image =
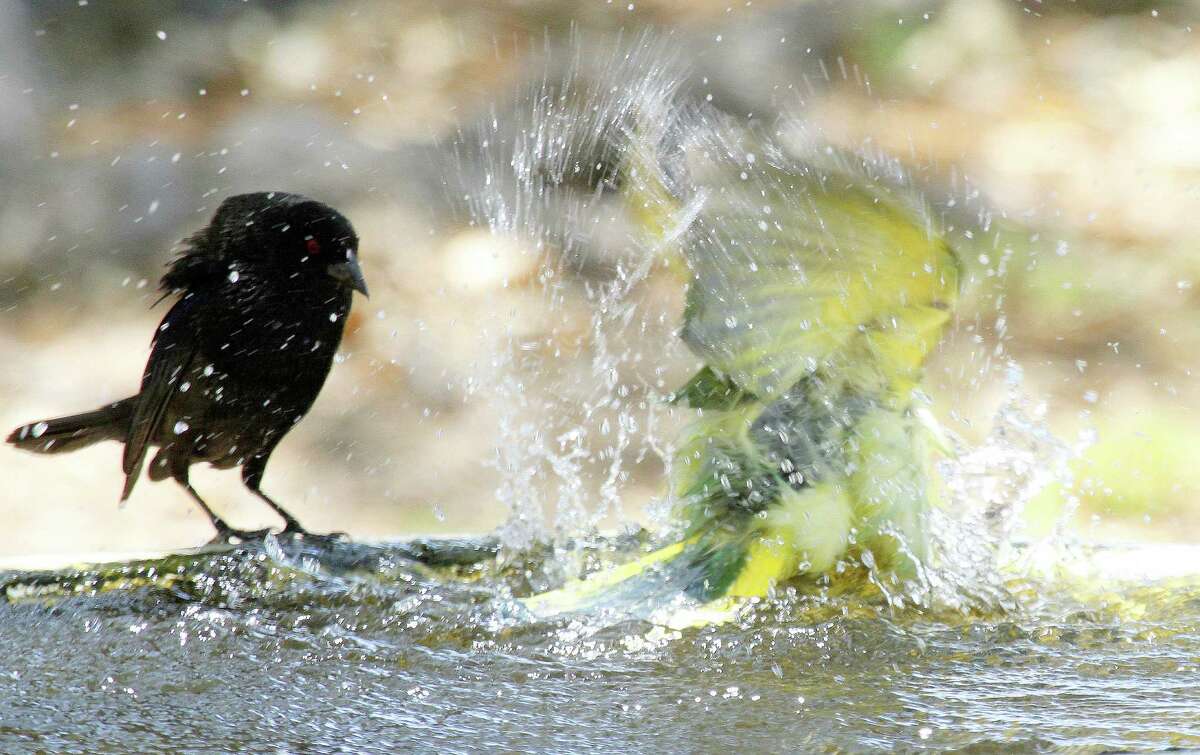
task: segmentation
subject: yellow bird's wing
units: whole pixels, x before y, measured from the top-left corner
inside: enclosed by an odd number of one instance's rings
[[[888,182],[890,178],[870,172],[870,162],[845,160],[835,168],[779,159],[760,158],[735,176],[729,169],[699,171],[706,200],[683,249],[692,272],[682,336],[692,350],[746,391],[764,398],[777,395],[806,375],[836,364],[865,330],[887,331],[899,323],[912,351],[896,364],[920,364],[937,338],[913,339],[910,332],[930,333],[919,321],[925,312],[937,312],[938,332],[958,294],[959,262],[914,192]],[[900,348],[894,344],[881,344],[881,349]]]

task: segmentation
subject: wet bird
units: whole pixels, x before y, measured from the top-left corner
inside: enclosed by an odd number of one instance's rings
[[[213,542],[254,539],[269,532],[236,530],[216,514],[189,483],[189,466],[202,461],[222,470],[239,466],[245,486],[283,518],[281,535],[309,535],[298,520],[260,489],[271,454],[290,429],[306,415],[324,384],[342,335],[354,292],[368,293],[357,257],[358,239],[349,221],[333,208],[303,196],[276,191],[232,196],[221,204],[209,225],[186,240],[161,281],[163,298],[178,297],[157,328],[139,393],[90,412],[31,423],[15,429],[6,440],[20,449],[47,454],[69,452],[107,439],[124,443],[122,501],[130,496],[150,451],[156,449],[147,472],[152,481],[171,478],[181,485],[208,516],[217,532]]]
[[[936,483],[930,474],[932,451],[946,444],[920,393],[925,364],[951,319],[963,275],[959,259],[929,207],[893,164],[879,157],[817,150],[797,158],[750,134],[722,124],[684,149],[633,141],[623,190],[651,245],[671,244],[685,260],[689,283],[681,337],[704,366],[674,394],[674,403],[697,410],[697,418],[676,447],[674,488],[681,538],[641,559],[528,599],[525,604],[539,615],[603,608],[672,605],[666,598],[683,593],[699,603],[698,623],[726,619],[744,600],[767,596],[774,587],[800,576],[816,577],[861,564],[889,589],[919,580],[928,558],[927,518],[936,500]]]

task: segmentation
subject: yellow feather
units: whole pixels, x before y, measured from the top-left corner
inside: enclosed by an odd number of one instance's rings
[[[779,583],[801,574],[826,572],[844,555],[848,544],[853,515],[851,500],[838,485],[819,485],[802,491],[786,489],[772,506],[763,512],[760,528],[751,543],[742,569],[726,594],[735,597],[764,596]]]
[[[588,578],[571,580],[561,588],[522,599],[522,604],[536,616],[547,617],[563,613],[587,609],[610,588],[646,571],[656,565],[669,561],[683,551],[692,540],[684,540],[664,547],[636,560],[592,575]]]

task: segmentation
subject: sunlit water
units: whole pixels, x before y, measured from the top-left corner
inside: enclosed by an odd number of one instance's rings
[[[1200,747],[1200,553],[1190,549],[1100,550],[1078,555],[1103,573],[1084,579],[1079,570],[1054,582],[1009,581],[1013,608],[991,616],[890,610],[877,598],[834,595],[821,587],[761,604],[730,626],[671,632],[635,621],[602,628],[586,621],[536,622],[523,616],[512,595],[526,594],[541,565],[537,558],[498,567],[485,548],[478,566],[430,569],[411,560],[408,547],[343,545],[304,552],[254,549],[62,572],[4,575],[0,620],[0,751],[387,751],[603,750],[628,752],[959,747],[963,746],[1127,748]],[[1140,575],[1136,564],[1163,564],[1166,573]]]

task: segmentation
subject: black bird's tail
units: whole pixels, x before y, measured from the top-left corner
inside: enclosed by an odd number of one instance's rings
[[[27,451],[51,454],[73,451],[103,440],[126,440],[134,402],[131,397],[106,406],[94,411],[65,417],[45,420],[24,425],[14,430],[7,438],[7,442]]]

